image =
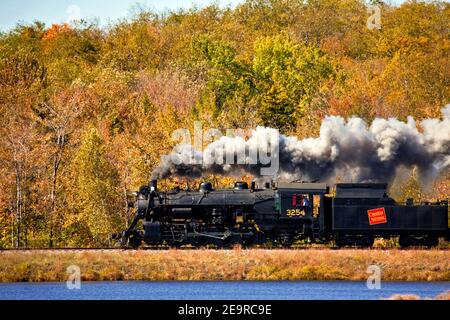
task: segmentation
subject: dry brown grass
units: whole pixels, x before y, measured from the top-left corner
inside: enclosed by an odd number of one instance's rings
[[[450,290],[448,291],[443,293],[438,295],[438,296],[435,297],[436,300],[450,300]]]
[[[366,280],[368,276],[367,267],[372,264],[378,264],[382,269],[382,279],[386,281],[450,281],[450,251],[434,250],[340,250],[319,249],[299,250],[267,250],[261,249],[243,250],[238,248],[233,250],[178,250],[156,251],[145,250],[83,251],[0,251],[0,282],[37,281],[62,281],[67,279],[66,268],[71,265],[80,266],[82,280],[100,281],[105,280]]]
[[[422,298],[416,295],[410,295],[394,294],[396,295],[392,295],[388,300],[421,300]],[[433,298],[424,298],[427,300],[450,300],[450,289],[449,291],[442,293]]]
[[[408,295],[394,294],[396,295],[392,295],[388,300],[420,300],[420,296],[414,295]]]

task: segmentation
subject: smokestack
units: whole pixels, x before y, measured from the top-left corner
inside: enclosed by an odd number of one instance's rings
[[[234,189],[239,190],[247,190],[248,188],[248,184],[246,182],[240,181],[238,181],[234,183]]]
[[[150,191],[158,192],[157,184],[157,180],[151,180],[150,183]]]
[[[212,191],[213,190],[212,183],[210,182],[202,182],[200,185],[199,190],[200,192],[207,193]]]

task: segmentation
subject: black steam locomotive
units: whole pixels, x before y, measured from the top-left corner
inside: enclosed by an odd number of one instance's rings
[[[187,244],[198,246],[212,244],[218,247],[224,247],[240,244],[246,246],[269,243],[288,247],[298,240],[316,243],[333,243],[339,247],[346,246],[371,247],[376,237],[389,238],[399,236],[400,247],[417,246],[433,247],[438,244],[439,237],[449,237],[448,218],[448,200],[429,203],[415,204],[411,198],[404,204],[399,204],[386,194],[387,184],[379,183],[342,183],[336,185],[335,195],[330,195],[328,185],[321,183],[265,183],[264,188],[258,188],[253,181],[250,186],[245,182],[236,182],[233,188],[215,190],[210,182],[203,182],[198,190],[182,190],[178,188],[169,192],[158,192],[157,181],[151,181],[149,185],[140,188],[135,205],[137,213],[129,228],[121,234],[117,234],[113,237],[121,240],[122,245],[137,248],[144,242],[149,245],[158,245],[179,246]]]

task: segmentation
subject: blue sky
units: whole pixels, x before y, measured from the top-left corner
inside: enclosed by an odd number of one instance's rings
[[[59,23],[72,20],[72,17],[90,20],[98,17],[101,25],[106,25],[109,21],[113,21],[122,18],[129,17],[132,9],[136,4],[144,5],[144,7],[155,9],[159,11],[166,9],[189,8],[194,4],[201,6],[211,3],[211,0],[0,0],[0,31],[7,31],[13,27],[19,22],[29,23],[38,20],[45,22],[48,27],[53,23]],[[234,5],[244,0],[219,0],[218,2],[221,6]]]

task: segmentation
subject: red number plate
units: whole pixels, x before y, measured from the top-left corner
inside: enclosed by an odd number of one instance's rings
[[[372,225],[382,224],[387,222],[386,214],[385,212],[385,208],[378,208],[374,209],[368,210],[369,224]]]

